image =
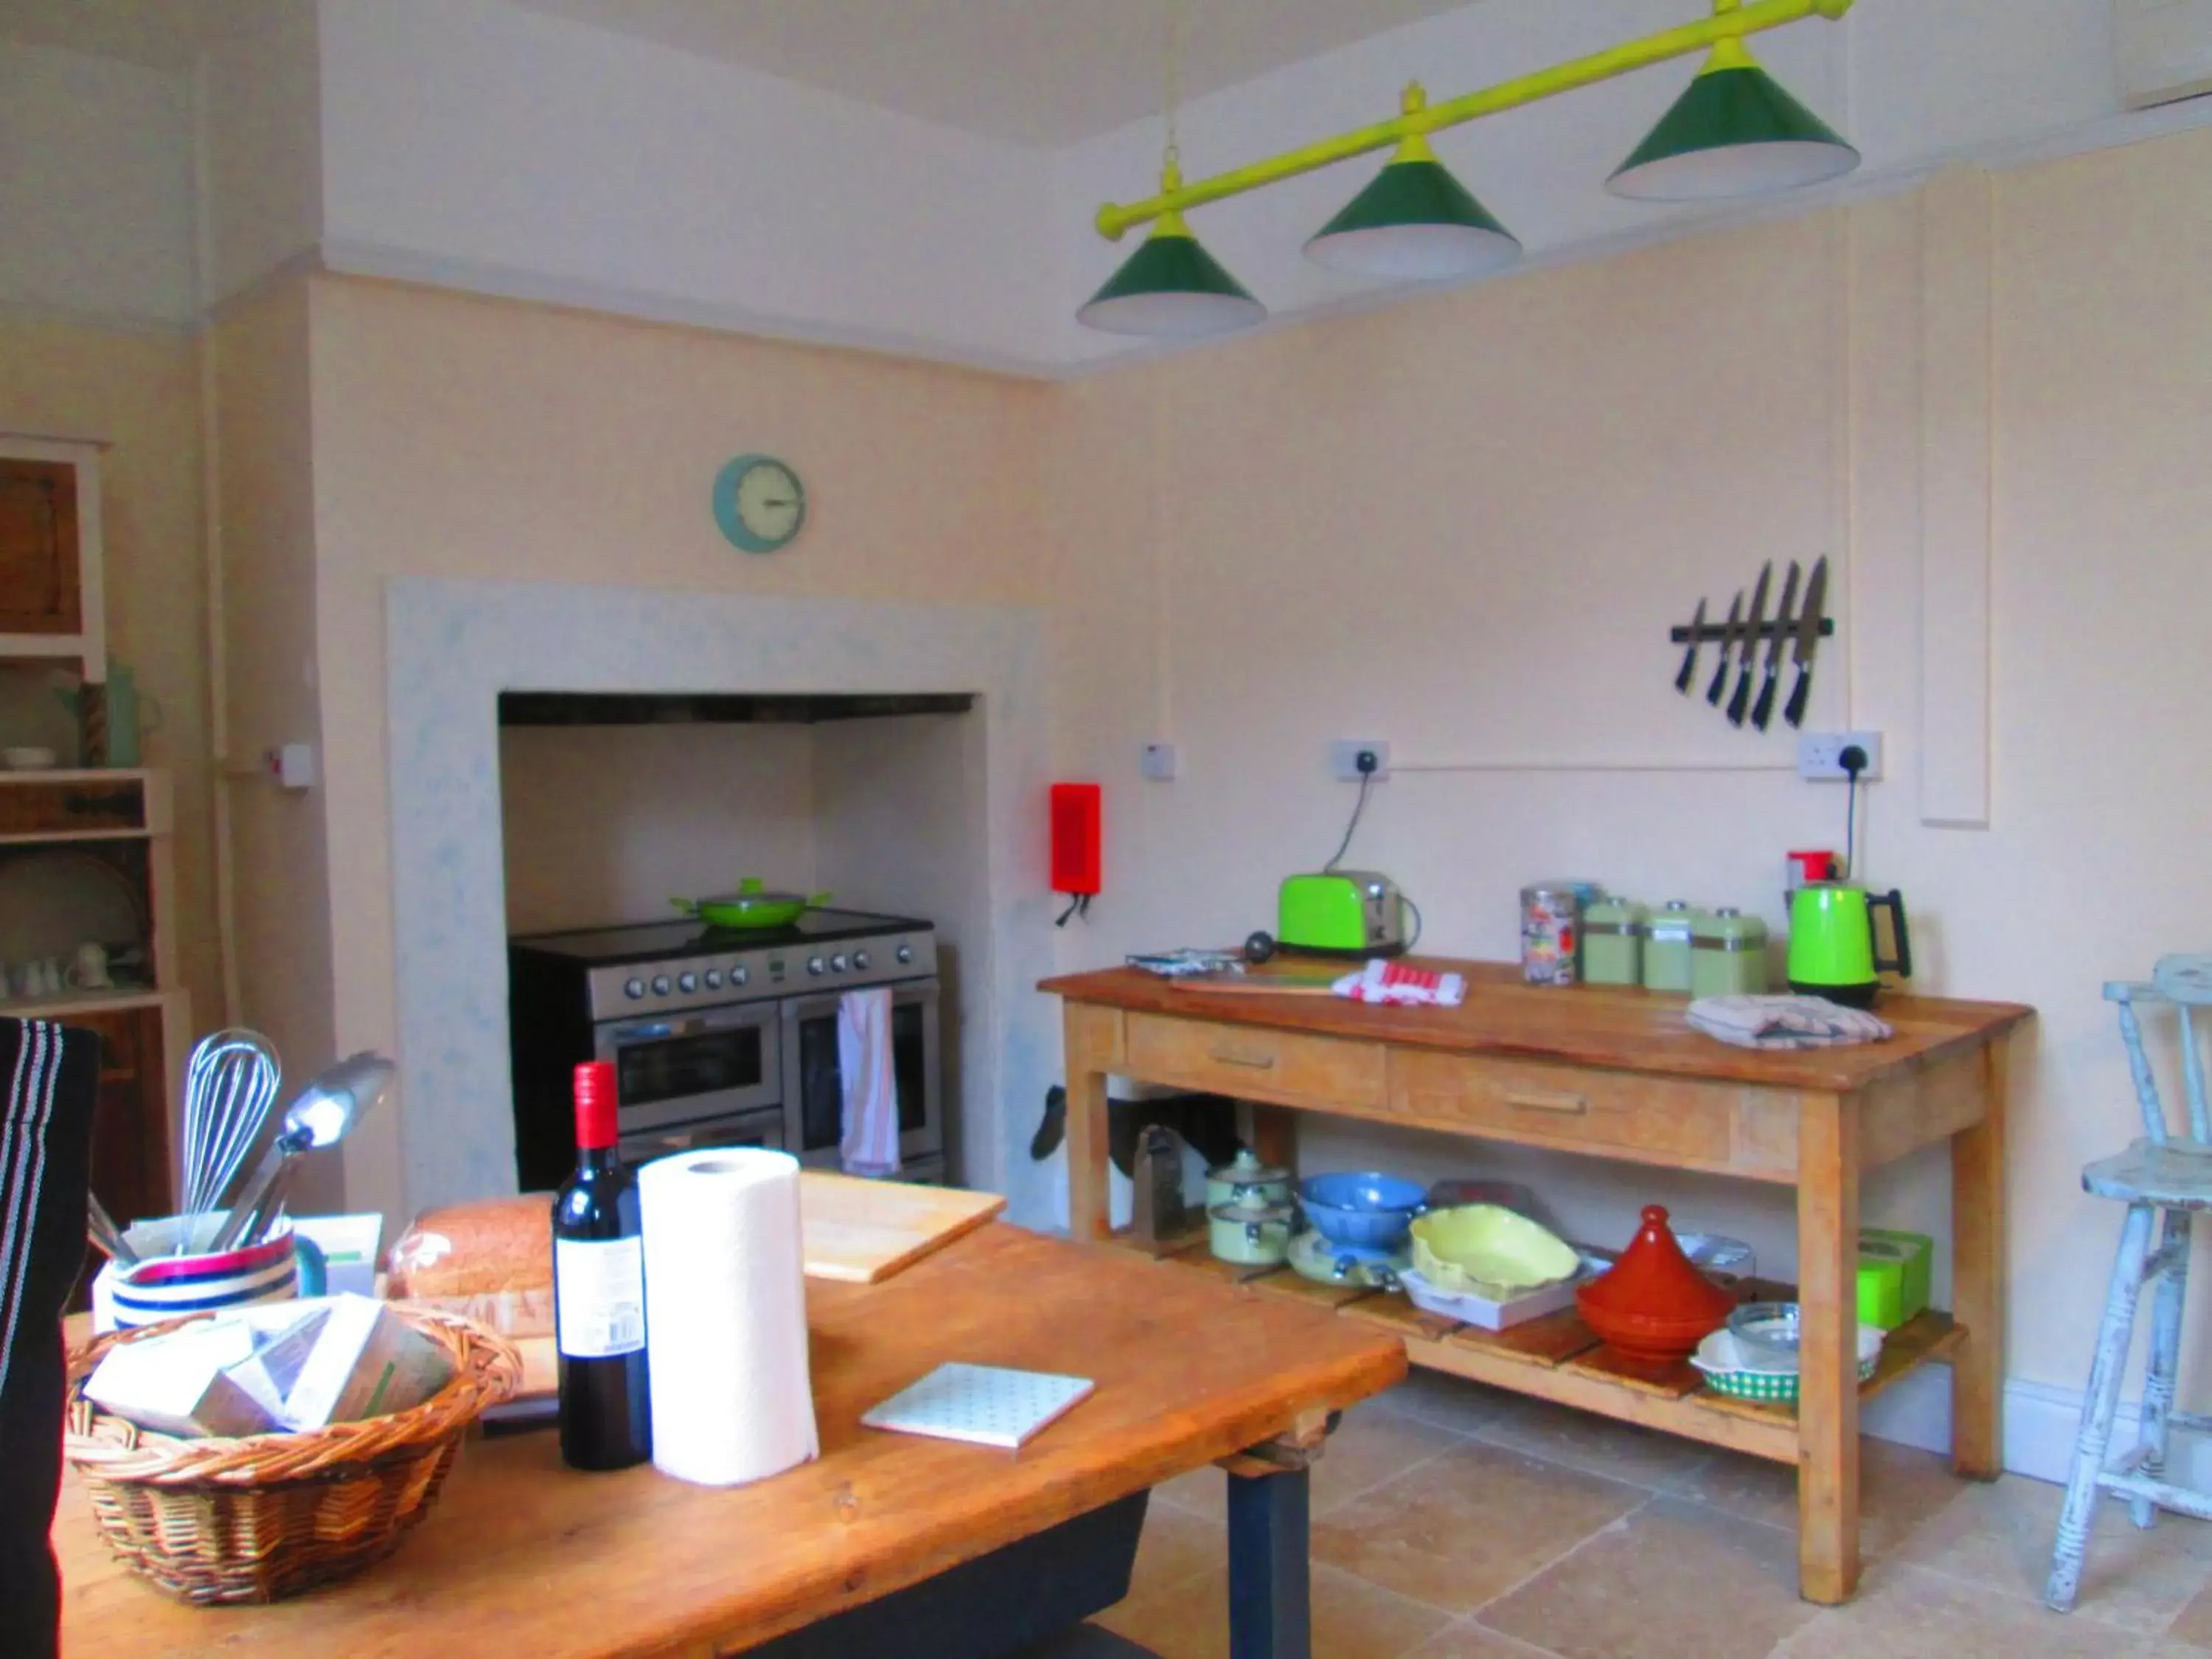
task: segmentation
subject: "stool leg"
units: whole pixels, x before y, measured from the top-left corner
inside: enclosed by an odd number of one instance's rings
[[[2057,1612],[2070,1611],[2077,1594],[2102,1471],[2128,1356],[2135,1310],[2150,1241],[2154,1215],[2149,1205],[2130,1205],[2122,1233],[2080,1425],[2074,1462],[2057,1534],[2051,1571],[2046,1587],[2045,1603]]]
[[[2141,1440],[2146,1450],[2141,1470],[2154,1479],[2163,1480],[2168,1442],[2169,1418],[2173,1403],[2191,1234],[2191,1215],[2185,1210],[2165,1211],[2160,1248],[2178,1258],[2174,1266],[2161,1276],[2155,1293],[2149,1362],[2141,1418]],[[2147,1497],[2130,1499],[2131,1520],[2139,1529],[2155,1525],[2158,1507]]]

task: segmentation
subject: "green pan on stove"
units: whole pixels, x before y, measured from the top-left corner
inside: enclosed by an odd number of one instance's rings
[[[825,892],[810,896],[765,890],[761,878],[743,878],[738,894],[696,900],[679,898],[671,900],[674,907],[714,928],[760,930],[787,927],[810,908],[828,905],[832,896]]]

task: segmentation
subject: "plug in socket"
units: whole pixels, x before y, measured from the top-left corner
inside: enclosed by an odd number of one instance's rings
[[[1858,775],[1861,782],[1876,781],[1882,775],[1882,734],[1873,732],[1808,732],[1798,735],[1797,770],[1802,780],[1847,782],[1850,777],[1840,759],[1845,750],[1855,745],[1865,753],[1866,763]]]
[[[1363,775],[1358,759],[1363,753],[1373,755],[1375,763],[1369,775],[1376,782],[1387,780],[1389,775],[1389,744],[1378,739],[1341,739],[1331,743],[1330,764],[1332,776],[1339,781],[1358,783]]]

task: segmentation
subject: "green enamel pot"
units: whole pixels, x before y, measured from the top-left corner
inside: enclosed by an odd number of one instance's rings
[[[825,892],[810,896],[768,890],[760,878],[744,878],[737,894],[702,899],[674,898],[670,902],[677,908],[715,929],[763,930],[788,927],[808,909],[829,905],[832,896]]]

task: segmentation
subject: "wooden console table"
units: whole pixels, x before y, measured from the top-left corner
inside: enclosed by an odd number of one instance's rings
[[[1684,997],[1609,988],[1530,988],[1512,965],[1425,961],[1468,975],[1468,1000],[1458,1009],[1378,1007],[1333,998],[1182,988],[1127,968],[1052,978],[1040,988],[1064,998],[1072,1230],[1078,1239],[1109,1237],[1107,1075],[1229,1095],[1255,1103],[1255,1138],[1270,1162],[1295,1162],[1295,1113],[1308,1111],[1796,1187],[1803,1364],[1799,1411],[1752,1405],[1703,1390],[1694,1370],[1644,1370],[1601,1347],[1571,1310],[1500,1334],[1452,1325],[1391,1296],[1361,1295],[1279,1275],[1258,1285],[1341,1302],[1343,1313],[1399,1331],[1413,1363],[1799,1467],[1800,1591],[1814,1602],[1846,1601],[1858,1581],[1858,1423],[1861,1401],[1938,1357],[1953,1364],[1953,1466],[1962,1475],[1989,1480],[2001,1473],[2007,1039],[2033,1012],[2016,1005],[1887,996],[1879,1009],[1898,1036],[1878,1046],[1770,1054],[1729,1048],[1686,1026]],[[1944,1139],[1950,1141],[1954,1182],[1952,1316],[1931,1311],[1892,1335],[1876,1376],[1861,1386],[1855,1363],[1856,1243],[1862,1173]]]

